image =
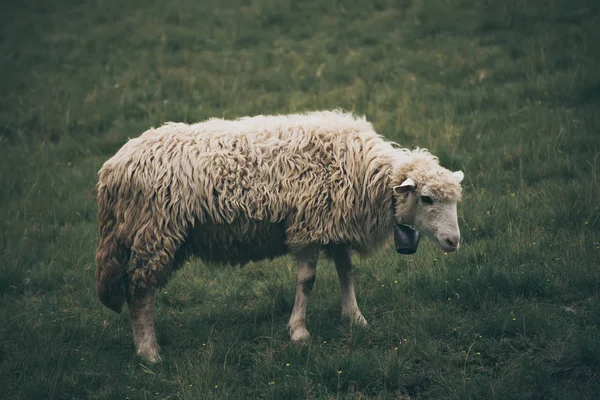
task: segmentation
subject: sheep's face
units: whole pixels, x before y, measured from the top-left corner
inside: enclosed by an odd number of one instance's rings
[[[395,210],[397,222],[413,225],[437,243],[442,250],[449,252],[458,250],[460,246],[460,232],[457,220],[457,202],[460,197],[460,183],[465,175],[460,171],[454,172],[447,171],[444,175],[437,174],[434,180],[428,183],[427,179],[420,183],[411,178],[407,178],[403,183],[393,188],[397,201],[397,205]]]

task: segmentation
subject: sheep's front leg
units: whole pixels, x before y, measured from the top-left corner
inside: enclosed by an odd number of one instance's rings
[[[155,289],[145,289],[137,288],[131,296],[128,305],[137,355],[148,362],[155,363],[160,360],[159,349],[156,339],[154,324],[155,296]]]
[[[318,261],[318,250],[313,248],[305,248],[296,255],[297,259],[297,282],[295,302],[291,316],[288,325],[289,330],[292,341],[303,341],[308,339],[310,335],[305,325],[307,304],[309,295],[315,282],[317,261]]]
[[[334,260],[341,288],[342,302],[342,317],[347,319],[352,323],[362,326],[366,326],[367,324],[366,320],[359,309],[356,299],[354,287],[354,275],[352,269],[351,253],[349,249],[343,246],[330,246],[329,250]]]

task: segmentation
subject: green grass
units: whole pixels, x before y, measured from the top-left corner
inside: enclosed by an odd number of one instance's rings
[[[2,2],[0,17],[0,397],[23,399],[52,398],[173,398],[592,399],[600,394],[600,7],[595,0],[435,0],[317,1],[233,0],[113,1],[103,0],[47,2]],[[210,117],[292,112],[339,107],[367,115],[381,134],[408,147],[428,147],[446,166],[465,170],[465,196],[459,210],[464,242],[460,252],[446,256],[427,241],[414,256],[402,257],[389,248],[371,258],[356,258],[357,297],[370,328],[355,331],[341,321],[340,293],[332,264],[322,261],[308,311],[309,346],[291,345],[284,329],[293,304],[295,271],[292,258],[251,264],[243,268],[218,268],[193,261],[159,293],[156,328],[164,362],[151,367],[137,361],[127,317],[103,308],[94,295],[94,256],[97,237],[95,193],[96,171],[128,138],[169,120],[193,122]]]

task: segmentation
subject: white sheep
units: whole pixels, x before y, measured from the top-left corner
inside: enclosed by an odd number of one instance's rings
[[[246,117],[235,120],[212,119],[197,124],[169,123],[127,142],[99,171],[98,193],[100,242],[97,252],[96,289],[101,302],[118,313],[127,300],[138,355],[150,362],[160,360],[153,322],[155,288],[166,284],[169,277],[192,254],[204,260],[238,264],[293,253],[297,260],[297,294],[288,325],[292,341],[305,340],[310,336],[305,324],[307,299],[314,283],[319,250],[324,248],[335,263],[342,291],[342,316],[359,325],[367,325],[355,299],[350,250],[367,253],[385,244],[390,237],[395,223],[412,224],[432,238],[447,252],[458,249],[460,236],[456,207],[461,195],[462,172],[451,172],[439,165],[437,159],[425,150],[400,149],[378,135],[367,120],[337,110],[290,115]]]

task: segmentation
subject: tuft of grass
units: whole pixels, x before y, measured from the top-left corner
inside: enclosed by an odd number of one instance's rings
[[[292,1],[255,0],[118,2],[102,0],[50,2],[2,2],[0,5],[0,368],[0,390],[5,398],[382,398],[587,399],[600,394],[600,204],[600,48],[597,44],[600,5],[594,1],[531,0],[527,2],[458,0]],[[127,317],[105,310],[94,296],[94,254],[97,238],[95,193],[96,171],[129,138],[167,121],[193,122],[211,117],[294,112],[341,107],[367,116],[382,135],[407,147],[428,147],[447,167],[465,170],[465,196],[458,210],[464,242],[458,254],[446,255],[425,241],[416,255],[400,257],[389,247],[371,258],[355,258],[358,302],[370,325],[365,330],[348,326],[341,320],[337,278],[330,262],[322,260],[309,306],[308,327],[313,336],[306,347],[290,344],[285,327],[293,304],[295,269],[292,257],[222,269],[193,260],[158,294],[157,329],[164,362],[151,367],[137,361]]]

